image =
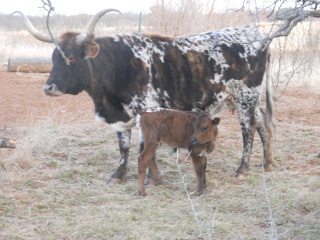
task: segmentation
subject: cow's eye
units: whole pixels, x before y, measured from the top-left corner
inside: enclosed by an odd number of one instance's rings
[[[208,130],[208,127],[203,127],[202,130],[202,132],[204,132]]]
[[[73,62],[75,59],[76,58],[72,55],[71,54],[68,58],[69,62]]]

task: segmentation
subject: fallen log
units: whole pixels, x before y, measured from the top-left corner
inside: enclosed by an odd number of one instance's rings
[[[15,148],[16,146],[15,147],[15,142],[6,138],[0,138],[0,148]]]
[[[52,68],[52,63],[51,58],[45,57],[19,57],[15,58],[9,58],[8,63],[8,71],[11,72],[36,72],[43,73],[50,72]]]

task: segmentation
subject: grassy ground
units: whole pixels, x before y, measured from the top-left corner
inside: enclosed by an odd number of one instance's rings
[[[320,150],[320,127],[315,125],[306,126],[296,123],[278,122],[273,153],[278,165],[265,174],[266,179],[264,182],[262,172],[255,170],[254,165],[262,161],[262,148],[257,136],[251,159],[251,170],[247,178],[237,180],[233,176],[239,164],[242,146],[242,138],[236,117],[227,116],[222,119],[217,149],[209,156],[207,177],[209,186],[206,194],[200,198],[195,195],[191,195],[194,207],[193,211],[187,196],[175,162],[177,156],[166,149],[159,149],[158,159],[163,181],[159,186],[147,187],[148,196],[144,198],[137,195],[137,168],[138,146],[137,134],[134,130],[128,173],[124,184],[107,185],[106,181],[117,168],[119,156],[116,135],[108,126],[97,125],[91,121],[57,125],[49,120],[29,127],[16,127],[11,130],[11,137],[17,140],[17,149],[0,149],[0,239],[40,239],[47,240],[68,239],[72,240],[127,239],[233,239],[270,239],[311,240],[318,240],[320,235],[320,158],[315,156]],[[8,58],[14,56],[51,56],[53,46],[35,41],[27,34],[23,38],[19,32],[10,36],[0,35],[0,61],[5,64]],[[188,193],[195,191],[195,176],[190,158],[183,166],[182,171],[186,175]],[[310,83],[310,79],[318,79],[317,73],[309,77],[299,77],[300,84]],[[270,206],[275,224],[270,223]],[[285,71],[283,85],[287,83],[288,75]],[[182,161],[187,154],[183,151],[179,157]],[[41,75],[41,81],[47,78]],[[293,104],[288,101],[287,106]]]
[[[18,142],[15,150],[2,149],[0,153],[1,178],[0,213],[0,239],[196,239],[201,237],[205,239],[267,239],[271,230],[276,231],[280,239],[319,239],[320,231],[320,176],[319,159],[315,155],[315,150],[320,150],[320,128],[279,123],[276,136],[277,143],[274,152],[277,165],[272,171],[266,173],[266,183],[276,227],[270,228],[268,206],[264,189],[263,175],[260,171],[256,171],[253,165],[259,163],[262,157],[260,142],[255,142],[250,174],[246,179],[238,180],[232,176],[238,166],[241,146],[241,136],[239,130],[234,134],[231,126],[221,125],[219,143],[215,152],[210,155],[207,175],[209,184],[207,194],[198,199],[197,195],[191,195],[196,210],[192,211],[175,162],[176,155],[167,149],[160,149],[158,156],[162,177],[161,185],[147,187],[148,196],[144,198],[137,195],[137,162],[138,144],[136,131],[134,131],[127,180],[121,185],[107,185],[105,181],[117,167],[118,157],[118,149],[116,135],[111,129],[90,123],[83,123],[68,125],[55,125],[46,121],[36,127],[16,129],[15,134]],[[183,166],[182,172],[187,175],[187,186],[189,194],[195,190],[195,176],[190,158]],[[179,157],[182,161],[187,153],[182,151]],[[194,213],[199,218],[197,224]],[[230,122],[237,124],[235,118]]]

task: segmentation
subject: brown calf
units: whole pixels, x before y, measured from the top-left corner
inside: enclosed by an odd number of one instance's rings
[[[215,118],[212,120],[209,113],[199,112],[190,112],[171,110],[162,110],[155,112],[144,112],[140,113],[141,118],[136,122],[141,135],[140,144],[144,145],[143,149],[138,158],[138,190],[140,195],[146,196],[144,181],[147,167],[149,167],[153,175],[153,184],[156,185],[159,180],[159,170],[156,163],[152,159],[156,152],[156,149],[162,142],[174,148],[185,148],[191,151],[191,155],[197,178],[197,190],[199,195],[203,194],[204,189],[206,186],[206,179],[205,172],[207,159],[204,153],[211,153],[215,147],[215,142],[218,134],[218,130],[217,126],[220,122],[220,118]]]

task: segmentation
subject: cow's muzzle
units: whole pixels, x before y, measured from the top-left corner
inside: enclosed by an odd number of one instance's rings
[[[198,142],[198,140],[194,137],[193,136],[190,140],[192,144],[197,144]]]
[[[51,96],[58,96],[63,95],[63,92],[59,91],[56,84],[45,84],[43,87],[44,90],[46,95]]]

